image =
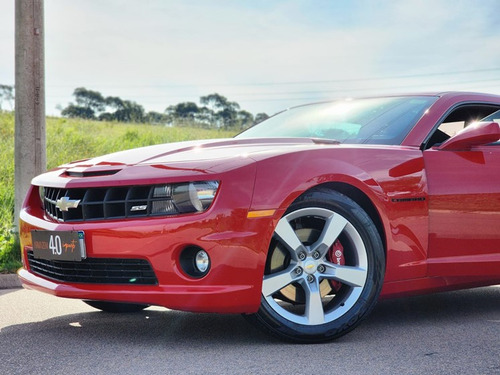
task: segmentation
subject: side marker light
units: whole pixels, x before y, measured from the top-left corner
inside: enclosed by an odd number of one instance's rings
[[[274,215],[276,211],[277,210],[258,210],[256,211],[249,211],[247,215],[247,218],[254,218],[269,217]]]

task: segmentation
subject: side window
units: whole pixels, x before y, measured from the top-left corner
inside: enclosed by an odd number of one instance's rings
[[[470,124],[480,120],[499,110],[500,110],[500,106],[488,104],[465,104],[467,105],[462,105],[452,110],[433,132],[424,145],[424,150],[441,143],[452,137]]]

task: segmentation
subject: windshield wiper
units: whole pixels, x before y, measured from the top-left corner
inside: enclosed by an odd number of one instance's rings
[[[341,144],[341,142],[337,140],[333,139],[315,138],[311,138],[312,141],[316,144],[332,144],[336,145]]]

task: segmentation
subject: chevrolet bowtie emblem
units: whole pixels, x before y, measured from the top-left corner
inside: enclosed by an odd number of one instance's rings
[[[80,202],[80,200],[72,200],[68,197],[62,197],[56,201],[56,207],[61,211],[68,211],[69,208],[77,208]]]

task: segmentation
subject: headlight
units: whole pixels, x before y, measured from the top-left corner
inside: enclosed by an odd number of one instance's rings
[[[178,184],[172,184],[156,186],[153,192],[153,197],[152,214],[168,214],[185,213],[202,212],[209,208],[215,198],[219,185],[219,181],[200,181]]]

